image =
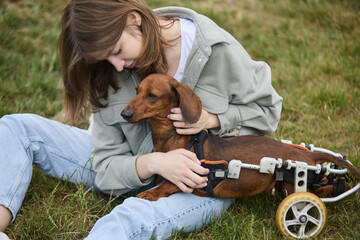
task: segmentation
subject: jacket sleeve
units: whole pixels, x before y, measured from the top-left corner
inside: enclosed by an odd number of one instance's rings
[[[121,127],[120,123],[105,123],[101,111],[97,111],[93,116],[92,138],[94,147],[93,149],[94,163],[94,169],[96,173],[95,184],[102,192],[115,195],[122,194],[147,185],[151,182],[153,178],[150,178],[143,181],[140,180],[137,174],[135,164],[138,156],[133,153],[134,151],[131,147]],[[114,109],[106,112],[115,112],[112,110],[115,110],[117,115],[120,115],[120,111]]]
[[[269,134],[275,131],[278,125],[280,118],[282,106],[282,99],[273,88],[271,81],[271,71],[269,66],[264,62],[252,60],[240,43],[232,41],[230,44],[224,43],[212,46],[212,53],[204,69],[202,78],[206,79],[203,88],[207,88],[211,91],[217,92],[227,97],[227,102],[226,107],[216,113],[219,119],[221,127],[211,131],[215,134],[222,136],[236,136],[254,134],[261,134],[259,135]],[[207,106],[211,110],[206,98],[203,102],[205,111]]]

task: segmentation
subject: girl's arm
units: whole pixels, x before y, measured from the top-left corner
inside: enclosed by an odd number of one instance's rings
[[[198,175],[206,175],[209,170],[200,166],[194,153],[183,149],[174,150],[167,153],[161,153],[157,152],[151,153],[153,144],[149,144],[149,148],[144,150],[148,152],[147,155],[136,151],[136,147],[132,145],[127,138],[131,138],[131,136],[126,136],[118,123],[112,124],[104,123],[103,119],[99,111],[94,116],[92,135],[94,146],[93,152],[94,158],[93,157],[94,168],[96,172],[95,183],[98,188],[105,193],[117,195],[125,193],[138,188],[143,187],[151,183],[155,174],[158,174],[177,185],[183,192],[191,192],[195,188],[203,188],[206,184],[207,178]],[[124,123],[130,126],[134,124]],[[139,141],[146,141],[146,138]]]
[[[137,158],[136,165],[137,172],[140,179],[146,179],[154,174],[158,174],[170,181],[176,185],[184,192],[192,192],[194,188],[202,188],[206,186],[207,178],[199,176],[208,174],[209,170],[202,167],[200,165],[195,154],[191,152],[184,149],[179,149],[164,153],[156,152],[140,156]]]

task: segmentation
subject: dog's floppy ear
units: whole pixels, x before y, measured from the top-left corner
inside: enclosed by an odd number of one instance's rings
[[[183,116],[187,122],[191,123],[195,123],[199,120],[202,110],[202,104],[200,99],[188,86],[181,84],[175,80],[170,82],[172,89],[177,95],[179,102],[179,107]]]

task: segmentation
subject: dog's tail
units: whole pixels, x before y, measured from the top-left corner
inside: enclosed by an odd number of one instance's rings
[[[317,164],[321,164],[326,162],[330,162],[335,164],[340,167],[348,169],[348,171],[355,176],[355,177],[360,183],[360,171],[348,161],[343,159],[344,158],[334,156],[330,154],[321,152],[311,153],[314,154],[315,154],[315,160]]]

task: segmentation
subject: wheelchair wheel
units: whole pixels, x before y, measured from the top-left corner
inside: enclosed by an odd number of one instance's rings
[[[327,217],[326,209],[325,205],[320,198],[315,195],[311,193],[305,192],[298,192],[290,195],[283,200],[279,206],[276,213],[276,223],[278,228],[283,235],[289,238],[294,239],[303,239],[315,237],[317,235],[322,231],[325,225]]]

